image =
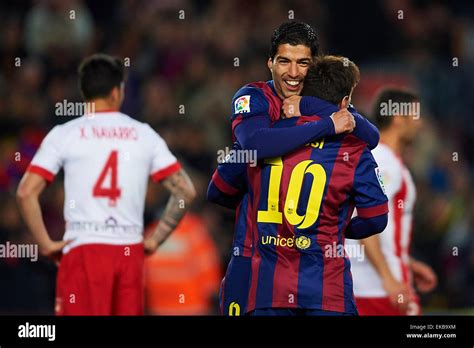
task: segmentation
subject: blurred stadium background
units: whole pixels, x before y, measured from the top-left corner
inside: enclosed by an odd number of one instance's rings
[[[346,55],[361,67],[362,79],[353,102],[360,111],[368,114],[374,94],[380,86],[388,84],[415,88],[421,95],[423,129],[406,154],[406,160],[413,172],[418,190],[413,246],[413,254],[433,266],[440,280],[436,291],[422,297],[424,312],[439,314],[474,314],[474,205],[473,200],[474,142],[474,3],[469,1],[422,1],[398,0],[376,1],[249,1],[186,0],[102,1],[60,0],[26,1],[2,0],[0,4],[0,140],[0,242],[31,243],[17,210],[14,193],[19,180],[45,134],[54,125],[71,119],[55,115],[55,102],[80,101],[76,78],[76,68],[81,58],[98,51],[129,58],[126,98],[122,111],[151,124],[166,140],[172,150],[188,168],[199,193],[193,212],[158,253],[147,261],[147,312],[154,314],[217,314],[217,293],[230,253],[233,213],[204,202],[207,183],[216,164],[217,151],[231,145],[229,117],[231,97],[241,85],[253,81],[270,79],[266,63],[270,35],[276,26],[291,17],[311,23],[320,34],[323,52]],[[56,266],[49,260],[4,259],[0,260],[0,314],[53,314]],[[58,178],[43,195],[44,215],[50,233],[59,240],[63,232],[62,206],[63,202],[62,179]],[[146,224],[154,224],[167,199],[158,186],[151,185],[147,197]]]

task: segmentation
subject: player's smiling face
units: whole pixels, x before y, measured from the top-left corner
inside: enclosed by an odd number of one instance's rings
[[[283,44],[278,47],[278,50],[274,58],[268,60],[268,66],[271,72],[276,91],[280,98],[284,99],[294,95],[299,95],[303,88],[303,82],[312,60],[311,50],[308,46],[302,45],[297,45]]]

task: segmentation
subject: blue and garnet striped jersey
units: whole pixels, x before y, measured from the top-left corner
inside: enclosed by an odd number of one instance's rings
[[[217,168],[214,172],[208,188],[207,196],[208,200],[228,208],[236,209],[236,214],[234,230],[234,238],[232,246],[232,252],[234,256],[241,256],[250,257],[252,254],[252,239],[250,227],[251,225],[247,219],[251,216],[248,214],[249,204],[249,197],[247,189],[247,163],[224,162],[219,164]],[[232,148],[233,152],[241,150],[241,146],[235,141]]]
[[[241,256],[250,257],[252,254],[252,244],[251,225],[249,210],[250,206],[249,195],[247,189],[247,163],[225,163],[217,167],[210,185],[217,184],[217,188],[222,192],[226,193],[230,197],[234,196],[238,193],[244,191],[241,199],[236,206],[236,213],[234,237],[232,251],[234,256]],[[240,124],[245,117],[264,117],[269,119],[272,123],[280,120],[282,101],[277,95],[272,80],[266,82],[262,81],[250,83],[239,89],[234,96],[232,102],[232,111],[231,122],[233,138],[235,140],[234,130],[236,126]],[[233,150],[242,150],[241,145],[235,142],[233,146]]]
[[[214,173],[208,189],[208,199],[223,206],[237,209],[233,247],[233,255],[250,256],[252,247],[251,226],[247,213],[250,203],[246,188],[247,168],[246,163],[238,163],[226,162],[220,164]],[[277,95],[273,86],[273,81],[257,82],[246,85],[237,91],[232,102],[232,131],[245,119],[252,117],[259,117],[269,119],[272,127],[279,128],[290,127],[296,124],[296,119],[280,119],[281,101]],[[367,121],[361,122],[364,118],[358,114],[356,131],[360,129],[361,133],[360,138],[373,146],[377,146],[379,135],[377,129]],[[337,106],[328,103],[324,105],[328,114],[338,110]],[[318,110],[319,105],[313,102],[307,106],[313,111]],[[236,141],[232,149],[238,151],[242,149]],[[327,127],[321,122],[321,129]],[[351,112],[355,114],[356,110],[352,108]]]
[[[241,163],[221,163],[212,178],[210,189],[214,184],[219,191],[226,194],[231,198],[243,189],[243,197],[237,205],[233,250],[234,256],[253,256],[252,277],[250,297],[251,308],[284,307],[313,308],[346,312],[356,311],[352,296],[352,284],[349,261],[334,249],[344,244],[344,232],[355,205],[360,217],[367,218],[381,215],[387,212],[386,198],[380,186],[376,172],[377,165],[370,152],[361,141],[351,135],[343,137],[333,137],[311,144],[280,159],[267,160],[254,168]],[[275,126],[289,126],[293,123],[304,122],[309,119],[303,117],[279,121]],[[320,198],[321,188],[314,186],[322,184],[324,178],[324,188]],[[321,202],[319,208],[312,204],[319,198]],[[244,188],[243,181],[247,181],[248,189]],[[270,194],[276,188],[278,195]],[[299,188],[299,196],[293,199]]]
[[[381,187],[376,171],[377,165],[365,143],[352,134],[329,137],[307,145],[283,157],[266,160],[255,167],[247,166],[248,204],[246,210],[245,223],[252,236],[252,270],[248,309],[276,307],[320,309],[341,312],[356,312],[353,296],[350,263],[344,252],[340,253],[334,251],[344,245],[344,232],[356,206],[360,217],[368,218],[386,214],[388,210],[386,197]],[[326,102],[321,100],[319,116],[288,119],[297,124],[329,116]]]
[[[369,218],[387,213],[387,200],[380,186],[376,172],[377,165],[365,144],[351,134],[340,137],[327,138],[309,145],[283,157],[265,161],[262,165],[248,169],[249,193],[250,208],[247,213],[246,221],[254,223],[251,227],[253,239],[252,272],[248,309],[275,307],[308,308],[344,312],[355,312],[349,259],[333,250],[344,244],[344,231],[350,220],[354,207],[357,207],[359,216]]]
[[[263,117],[268,118],[272,122],[277,122],[280,118],[281,112],[282,100],[277,96],[272,80],[265,82],[261,81],[248,84],[239,89],[234,96],[232,100],[232,110],[231,123],[233,136],[236,127],[246,118],[253,117]]]

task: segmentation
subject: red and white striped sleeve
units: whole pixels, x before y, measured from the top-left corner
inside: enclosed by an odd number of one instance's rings
[[[63,144],[64,136],[61,135],[61,126],[56,126],[49,132],[42,142],[38,150],[27,169],[28,172],[42,176],[49,183],[53,181],[55,176],[59,171],[63,165]]]
[[[165,141],[161,138],[159,134],[152,129],[152,128],[148,126],[150,129],[150,136],[152,156],[152,160],[150,172],[150,176],[154,182],[159,182],[165,179],[169,176],[177,172],[181,169],[181,165],[176,158],[171,152],[168,147]]]

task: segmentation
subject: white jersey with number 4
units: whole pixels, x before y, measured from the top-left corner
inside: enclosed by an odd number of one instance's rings
[[[371,152],[378,164],[384,188],[389,201],[388,223],[386,229],[378,235],[382,252],[391,271],[395,278],[411,287],[411,273],[409,267],[409,249],[411,241],[413,212],[416,196],[416,189],[411,174],[401,160],[387,145],[381,143]],[[353,278],[353,289],[356,297],[386,297],[388,293],[384,290],[380,277],[366,255],[363,259],[357,258],[351,258],[351,270]],[[359,242],[352,240],[345,240],[348,244]]]
[[[64,216],[66,223],[64,239],[73,241],[63,251],[67,252],[78,245],[91,244],[106,244],[119,245],[140,243],[143,239],[143,217],[146,191],[149,175],[155,181],[162,180],[180,169],[180,164],[168,148],[164,140],[148,125],[135,120],[125,114],[114,111],[106,111],[84,116],[53,128],[46,136],[27,171],[40,175],[50,183],[60,170],[64,168],[64,185],[65,189]]]

